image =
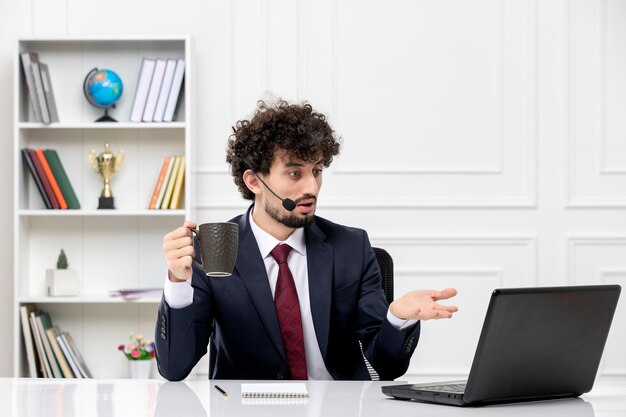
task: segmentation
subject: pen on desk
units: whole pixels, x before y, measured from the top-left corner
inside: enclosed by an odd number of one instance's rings
[[[214,386],[224,397],[228,397],[228,393],[222,389],[222,388],[217,385],[214,385]]]

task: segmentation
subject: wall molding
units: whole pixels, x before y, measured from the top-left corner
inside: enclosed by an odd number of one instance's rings
[[[398,246],[402,247],[411,246],[516,246],[525,250],[525,263],[528,267],[528,271],[523,278],[525,286],[538,286],[539,272],[538,268],[539,252],[538,239],[536,235],[515,235],[511,234],[503,235],[478,234],[470,235],[384,235],[370,234],[370,241],[373,246],[382,247],[389,251],[390,247]],[[446,271],[459,274],[470,271],[477,273],[487,273],[496,269],[489,268],[466,268],[424,269],[419,268],[399,269],[399,273],[437,273],[437,271]]]
[[[570,285],[578,285],[573,272],[575,269],[575,251],[577,247],[589,246],[593,247],[622,246],[626,247],[626,235],[614,234],[608,235],[594,235],[588,234],[572,235],[574,234],[565,236],[564,245],[565,261],[565,280]],[[602,269],[605,271],[611,271],[614,269]]]
[[[570,2],[566,2],[565,20],[566,32],[564,50],[567,50],[565,66],[567,83],[565,103],[568,103],[566,119],[566,168],[565,181],[566,199],[565,208],[573,209],[626,208],[626,198],[615,196],[591,196],[579,195],[576,190],[577,179],[576,150],[578,136],[576,130],[574,113],[576,108],[575,87],[577,79],[575,61],[576,56],[575,23],[576,7]],[[599,81],[598,91],[594,98],[598,112],[598,120],[597,125],[593,131],[598,139],[596,143],[596,161],[599,167],[597,172],[599,177],[622,175],[626,174],[626,165],[607,165],[606,159],[607,147],[606,128],[607,100],[606,47],[607,43],[606,32],[606,17],[607,9],[606,0],[601,0],[596,3],[599,10],[597,23],[601,33],[596,40],[597,46],[596,64]]]
[[[410,268],[394,268],[394,277],[435,277],[439,276],[472,277],[495,277],[498,283],[497,286],[501,287],[505,286],[503,278],[504,274],[502,268],[491,267],[479,268],[474,267],[442,268],[418,268],[412,267]]]
[[[335,173],[339,175],[350,175],[366,173],[379,174],[408,174],[419,175],[438,174],[442,175],[459,174],[503,174],[504,157],[503,152],[505,138],[504,131],[504,113],[503,109],[504,97],[504,37],[504,2],[496,2],[497,12],[496,32],[493,38],[496,45],[495,49],[497,52],[493,63],[496,68],[497,80],[496,84],[497,88],[494,99],[496,103],[495,108],[497,114],[490,129],[493,133],[497,150],[497,159],[493,164],[480,166],[466,165],[460,165],[438,166],[434,165],[422,167],[416,167],[412,165],[380,165],[376,166],[350,165],[345,165],[340,162],[336,163]],[[335,30],[334,37],[338,52],[343,49],[343,40],[338,34],[339,30]],[[334,110],[338,110],[340,106],[340,99],[334,88],[333,95]],[[336,62],[333,69],[335,79],[340,79],[341,71],[340,64]],[[335,120],[341,120],[340,112],[336,111]],[[337,54],[334,58],[339,61],[341,54]],[[341,13],[340,9],[336,8],[335,13]],[[340,19],[334,19],[335,23]]]
[[[500,197],[488,197],[474,196],[462,199],[427,196],[410,199],[387,198],[382,201],[371,200],[351,205],[355,207],[365,207],[386,208],[395,206],[410,208],[471,208],[475,207],[488,208],[537,208],[538,178],[538,93],[537,70],[539,49],[537,44],[538,36],[537,17],[538,13],[537,0],[528,0],[526,4],[528,13],[526,22],[527,36],[526,44],[528,53],[526,79],[528,85],[526,97],[527,108],[526,129],[526,163],[523,194]],[[418,167],[386,164],[376,166],[366,165],[345,165],[340,162],[335,163],[334,174],[341,175],[489,175],[501,175],[505,173],[503,149],[506,148],[504,130],[504,52],[505,48],[504,41],[504,3],[497,3],[498,15],[496,42],[498,42],[497,67],[499,92],[497,97],[499,114],[496,131],[500,139],[498,148],[499,162],[492,166],[469,167],[460,165]],[[340,61],[343,45],[338,36],[339,31],[338,24],[341,14],[341,8],[334,4],[333,25],[334,37],[337,41],[333,48],[333,86],[339,88],[336,81],[342,72]],[[337,120],[342,120],[339,93],[333,93],[332,104],[333,117]],[[333,202],[333,208],[342,208],[346,206],[345,202]]]

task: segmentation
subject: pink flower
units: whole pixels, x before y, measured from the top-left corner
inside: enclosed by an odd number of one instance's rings
[[[137,350],[133,350],[131,353],[131,356],[136,359],[137,358],[139,358],[140,354],[141,353]]]

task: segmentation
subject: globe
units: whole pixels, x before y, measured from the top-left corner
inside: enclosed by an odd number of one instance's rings
[[[94,106],[105,110],[104,116],[96,120],[96,122],[111,121],[117,121],[108,115],[108,110],[115,107],[115,103],[120,99],[123,91],[123,84],[121,79],[114,71],[107,69],[103,69],[93,68],[87,75],[84,80],[83,89],[85,96],[90,104]]]

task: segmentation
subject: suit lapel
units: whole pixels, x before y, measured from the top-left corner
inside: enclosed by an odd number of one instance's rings
[[[334,254],[331,246],[325,242],[326,235],[321,231],[317,225],[314,224],[307,228],[305,233],[306,237],[307,262],[310,299],[313,322],[320,350],[325,361],[328,343],[333,274],[333,264]]]
[[[250,208],[247,213],[242,216],[239,222],[239,229],[240,231],[238,253],[235,267],[245,286],[261,319],[277,350],[284,360],[286,361],[280,330],[276,314],[270,287],[263,260],[260,255],[259,249],[249,224],[248,217],[250,212]]]

